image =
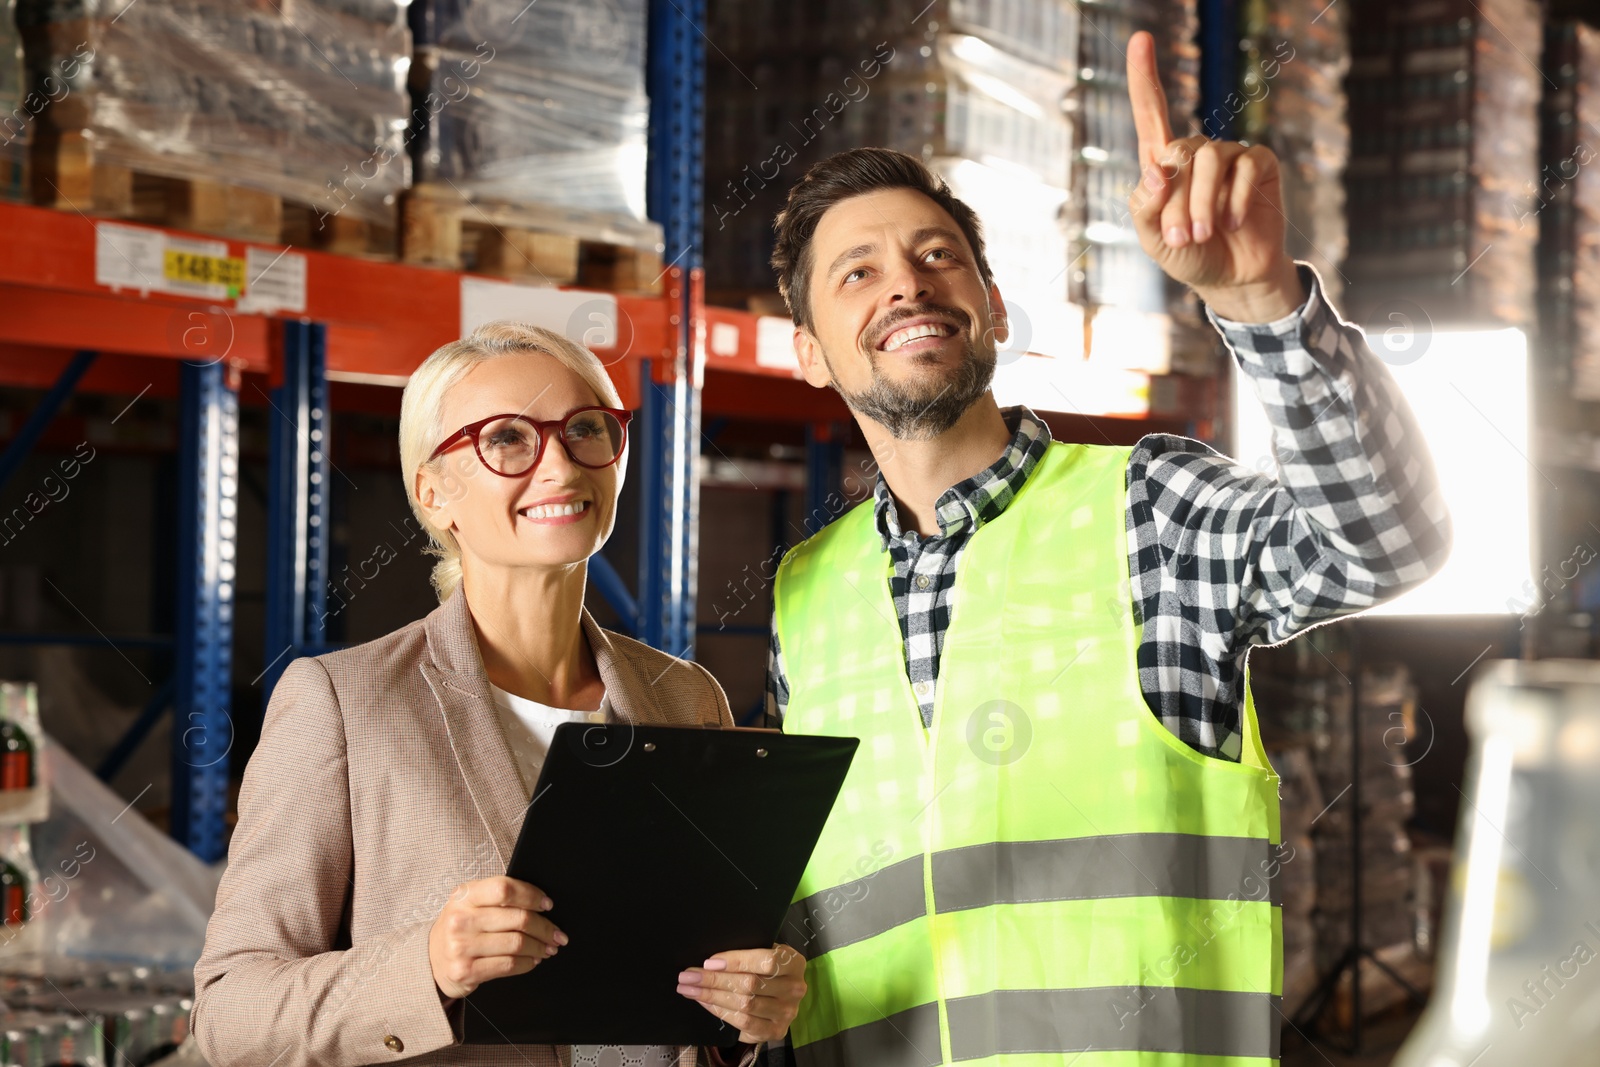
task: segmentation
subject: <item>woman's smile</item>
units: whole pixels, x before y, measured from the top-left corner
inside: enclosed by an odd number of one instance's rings
[[[543,525],[568,525],[585,520],[594,510],[592,502],[586,499],[568,498],[563,500],[545,501],[520,509],[518,514],[529,521]]]

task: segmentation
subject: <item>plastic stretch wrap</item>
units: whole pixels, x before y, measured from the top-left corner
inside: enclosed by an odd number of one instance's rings
[[[1078,6],[1070,0],[905,0],[822,0],[816,3],[780,3],[773,0],[734,0],[713,5],[708,35],[732,62],[777,54],[868,53],[877,41],[906,42],[917,35],[949,32],[977,36],[999,50],[1022,61],[1070,75],[1077,66]]]
[[[28,828],[31,874],[29,922],[0,945],[0,969],[10,968],[20,954],[125,961],[175,968],[192,968],[200,953],[219,875],[137,813],[57,744],[45,749],[45,765],[51,790],[50,818]]]
[[[574,75],[507,66],[500,55],[485,64],[471,54],[442,51],[430,58],[429,92],[441,101],[422,135],[414,137],[418,182],[447,182],[475,195],[616,213],[643,220],[648,100],[642,93],[615,88]],[[476,64],[479,71],[468,92],[453,87],[467,84],[458,73]]]
[[[1035,306],[1042,316],[1044,304],[1064,302],[1066,294],[1064,267],[1067,243],[1060,217],[1067,194],[1064,190],[1019,176],[1002,172],[967,159],[934,160],[933,168],[946,180],[955,196],[974,208],[982,221],[986,254],[996,282],[1013,314],[1031,315],[1029,308]],[[1032,338],[1034,351],[1045,351],[1046,338]],[[1047,320],[1041,316],[1039,326],[1043,328]]]
[[[1536,225],[1528,220],[1538,174],[1538,110],[1542,78],[1530,60],[1541,48],[1540,14],[1532,0],[1402,0],[1361,0],[1352,11],[1352,58],[1348,89],[1353,137],[1347,184],[1350,225],[1347,311],[1357,321],[1373,322],[1401,309],[1414,319],[1418,308],[1433,325],[1529,325],[1534,314]]]
[[[523,0],[420,0],[412,5],[410,21],[422,46],[412,78],[414,105],[410,137],[417,182],[447,183],[460,193],[517,202],[540,203],[645,219],[646,143],[650,107],[644,84],[645,0],[555,0],[530,6]]]
[[[756,1],[712,5],[708,34],[719,46],[708,67],[706,248],[708,287],[714,292],[771,288],[771,221],[807,167],[834,153],[861,146],[889,147],[919,157],[939,172],[982,219],[990,263],[1008,302],[1041,305],[1064,300],[1067,248],[1061,210],[1070,190],[1073,126],[1065,107],[1077,73],[1078,7],[1063,0],[894,0],[890,3],[838,0],[815,6]]]
[[[940,35],[922,48],[907,48],[889,74],[892,90],[887,146],[924,158],[962,157],[1011,171],[1064,190],[1068,183],[1071,127],[1061,108],[1070,84],[1069,79],[1010,57],[972,36]]]
[[[1215,334],[1199,319],[1197,306],[1139,247],[1127,204],[1139,179],[1138,145],[1126,80],[1126,42],[1136,30],[1152,32],[1174,137],[1183,137],[1199,131],[1194,116],[1199,100],[1199,50],[1194,38],[1199,24],[1194,0],[1137,0],[1133,2],[1085,4],[1079,40],[1081,75],[1070,106],[1075,119],[1074,170],[1068,225],[1071,234],[1069,291],[1074,301],[1169,315],[1168,346],[1172,368],[1209,374]]]
[[[403,144],[407,99],[404,91],[411,42],[399,7],[348,0],[299,0],[286,4],[235,4],[212,0],[165,0],[157,3],[83,0],[20,0],[19,14],[34,84],[51,86],[52,103],[41,118],[57,133],[87,132],[93,140],[96,161],[175,178],[201,178],[262,189],[291,200],[335,208],[391,225],[394,197],[409,182]]]
[[[646,6],[642,0],[541,0],[533,4],[503,0],[412,0],[407,16],[417,48],[436,46],[447,51],[494,55],[494,62],[528,71],[557,72],[576,75],[617,92],[645,93]]]

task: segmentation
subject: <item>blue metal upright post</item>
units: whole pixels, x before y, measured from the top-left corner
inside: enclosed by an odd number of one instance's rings
[[[239,468],[239,403],[225,366],[215,363],[181,366],[181,416],[177,614],[172,783],[171,834],[204,861],[213,862],[224,855],[224,818],[228,803],[229,759],[233,734],[230,716],[232,648],[236,581],[237,507]]]
[[[1239,85],[1238,63],[1240,54],[1238,24],[1237,0],[1198,0],[1199,39],[1201,44],[1200,109],[1202,132],[1211,138],[1228,139],[1233,136],[1238,109],[1236,104]]]
[[[805,525],[807,535],[814,534],[833,520],[842,511],[843,451],[844,429],[836,423],[808,423],[806,434],[807,471]]]
[[[650,217],[664,225],[664,262],[682,269],[682,282],[676,286],[675,345],[671,366],[644,373],[639,441],[642,447],[639,637],[652,645],[681,656],[692,656],[695,624],[700,393],[693,273],[701,266],[702,227],[706,0],[650,0],[647,81],[651,104],[646,196]]]
[[[85,350],[77,352],[52,387],[48,390],[26,422],[0,456],[0,488],[4,485],[29,454],[60,409],[71,396],[81,378],[94,363],[98,355],[96,351]]]
[[[323,645],[328,581],[329,513],[328,408],[325,351],[325,327],[316,323],[284,322],[282,328],[283,383],[273,390],[269,440],[268,528],[264,702],[286,667],[305,647]]]

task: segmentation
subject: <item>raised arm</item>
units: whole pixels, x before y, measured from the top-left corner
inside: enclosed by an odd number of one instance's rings
[[[1448,553],[1451,528],[1428,449],[1398,388],[1357,327],[1342,322],[1323,298],[1313,270],[1295,265],[1286,252],[1277,160],[1270,150],[1195,137],[1173,140],[1149,34],[1139,33],[1128,44],[1128,77],[1145,178],[1128,202],[1143,246],[1168,274],[1196,289],[1274,426],[1274,454],[1266,463],[1240,465],[1193,442],[1161,437],[1146,438],[1129,461],[1130,533],[1135,560],[1134,597],[1145,617],[1197,631],[1199,645],[1213,659],[1236,654],[1250,644],[1281,641],[1315,622],[1366,608],[1416,585],[1437,571]],[[1183,684],[1177,677],[1161,680],[1158,689]]]

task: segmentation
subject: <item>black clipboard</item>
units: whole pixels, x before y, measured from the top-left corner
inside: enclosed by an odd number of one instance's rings
[[[568,723],[557,727],[506,873],[542,888],[554,902],[549,916],[571,941],[527,974],[489,980],[465,999],[462,1038],[468,1043],[729,1045],[739,1032],[676,991],[676,975],[721,950],[772,946],[859,744],[856,738],[782,734],[778,731]]]

